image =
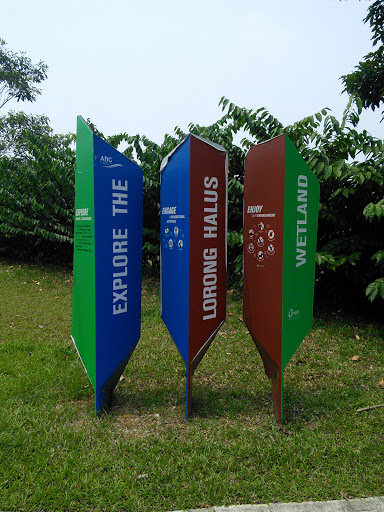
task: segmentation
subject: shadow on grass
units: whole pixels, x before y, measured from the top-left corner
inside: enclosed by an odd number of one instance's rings
[[[246,392],[242,390],[236,390],[232,388],[224,387],[219,390],[213,390],[197,386],[193,390],[191,417],[209,418],[212,417],[227,417],[232,419],[236,416],[243,416],[252,413],[269,413],[272,409],[272,396],[271,392],[265,392],[255,391],[255,393]]]
[[[262,413],[263,415],[272,413],[272,399],[270,391],[266,392],[256,391],[254,394],[226,387],[217,390],[213,390],[203,386],[195,385],[192,391],[192,403],[190,419],[198,418],[207,419],[213,418],[232,419],[254,414]],[[138,390],[120,387],[115,391],[111,411],[114,415],[133,414],[147,414],[162,413],[170,408],[178,409],[183,412],[182,417],[184,417],[185,409],[185,390],[182,386],[176,390],[172,387],[164,387],[160,389],[153,389],[149,388]]]
[[[357,388],[348,387],[344,387],[329,389],[302,389],[298,386],[287,385],[284,389],[284,423],[307,423],[330,415],[337,411],[339,413],[344,411],[348,413],[357,411],[355,406],[362,394]]]

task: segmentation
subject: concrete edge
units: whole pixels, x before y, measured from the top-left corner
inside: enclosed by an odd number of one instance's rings
[[[258,504],[234,505],[226,507],[224,506],[217,506],[206,508],[177,510],[172,512],[384,512],[384,496],[372,498],[335,500],[335,501],[290,503]]]

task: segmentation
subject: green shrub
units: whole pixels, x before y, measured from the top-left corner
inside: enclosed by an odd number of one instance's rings
[[[286,132],[319,180],[321,187],[316,279],[316,297],[323,302],[331,301],[338,304],[364,300],[365,295],[372,301],[379,297],[384,298],[384,222],[384,200],[383,196],[384,172],[383,141],[357,129],[362,106],[358,98],[351,98],[340,122],[325,109],[294,124],[285,127],[264,108],[255,111],[238,107],[222,97],[221,104],[225,114],[215,123],[206,127],[193,124],[188,125],[189,132],[223,145],[228,153],[228,284],[240,286],[242,279],[244,157],[247,150],[254,145]],[[44,131],[44,138],[25,130],[22,135],[23,156],[0,156],[0,235],[1,249],[20,255],[72,259],[75,153],[72,147],[74,136],[58,137]],[[160,167],[162,159],[180,143],[187,134],[177,127],[173,136],[166,134],[163,143],[159,145],[140,135],[119,134],[106,138],[93,127],[98,134],[143,168],[144,186],[143,266],[158,272],[160,259],[159,247]],[[235,144],[234,138],[239,132],[244,136],[239,146]]]
[[[284,133],[288,135],[320,181],[320,198],[316,293],[321,300],[340,303],[355,301],[360,302],[365,292],[371,301],[380,296],[384,298],[383,276],[384,272],[384,224],[380,221],[384,211],[383,187],[384,181],[384,165],[383,142],[364,131],[360,133],[357,128],[362,107],[359,98],[351,98],[340,122],[325,109],[286,128],[263,108],[256,111],[237,107],[222,97],[221,104],[226,113],[223,119],[230,123],[234,132],[243,131],[244,135],[241,145],[245,150],[253,145]],[[240,252],[235,257],[240,263]]]
[[[24,146],[29,156],[24,158],[5,156],[0,157],[0,250],[21,257],[41,257],[45,259],[66,261],[72,257],[73,234],[75,155],[71,146],[74,136],[52,137],[53,145],[49,146],[33,133],[27,131],[24,135]]]

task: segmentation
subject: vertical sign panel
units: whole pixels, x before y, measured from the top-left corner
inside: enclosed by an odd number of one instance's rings
[[[225,148],[191,135],[166,158],[162,166],[161,185],[161,273],[162,317],[181,354],[186,365],[187,390],[186,407],[188,416],[191,404],[191,387],[193,373],[226,316],[226,218],[227,184],[227,160]]]
[[[282,321],[283,329],[282,364],[284,368],[301,343],[305,336],[312,326],[314,291],[315,261],[319,204],[319,182],[291,141],[286,137],[285,217],[284,222],[285,228],[283,273],[284,277]]]
[[[170,158],[165,171],[161,173],[161,207],[160,211],[161,265],[161,315],[185,363],[188,363],[188,335],[189,315],[188,311],[189,299],[189,216],[190,164],[189,160],[190,150],[189,138],[187,139]]]
[[[314,277],[319,191],[318,181],[289,139],[284,135],[250,149],[245,159],[244,204],[244,277],[243,296],[244,320],[262,357],[266,373],[272,380],[272,395],[275,415],[280,423],[282,419],[282,392],[284,368],[312,325]]]
[[[95,315],[95,263],[94,254],[95,250],[94,231],[94,210],[93,133],[79,116],[77,123],[75,192],[74,244],[73,283],[72,339],[76,340],[75,344],[92,385],[96,387],[96,352],[94,346],[94,342],[96,334]]]
[[[141,295],[142,201],[142,172],[140,168],[90,131],[80,117],[78,121],[76,182],[76,208],[75,225],[79,225],[75,234],[73,309],[73,320],[72,337],[95,390],[95,407],[96,413],[108,406],[113,390],[131,355],[140,337]],[[88,198],[91,208],[85,205],[81,208],[83,196]],[[83,152],[88,158],[82,158]]]

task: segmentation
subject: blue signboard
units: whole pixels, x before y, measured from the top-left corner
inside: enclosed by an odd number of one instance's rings
[[[160,222],[161,236],[161,293],[162,317],[186,365],[186,412],[188,417],[191,406],[191,386],[193,373],[225,319],[226,299],[226,255],[227,153],[223,147],[193,135],[189,135],[162,163],[161,176]]]
[[[96,413],[109,405],[112,392],[140,337],[141,305],[142,227],[143,196],[142,187],[143,178],[141,168],[91,132],[83,120],[79,118],[78,125],[76,175],[74,276],[72,337],[95,390],[95,407]]]
[[[188,351],[189,299],[189,169],[189,157],[190,145],[188,139],[170,159],[167,166],[167,172],[162,174],[161,183],[161,202],[160,219],[161,241],[161,295],[167,299],[161,302],[161,315],[185,363],[188,364]]]

